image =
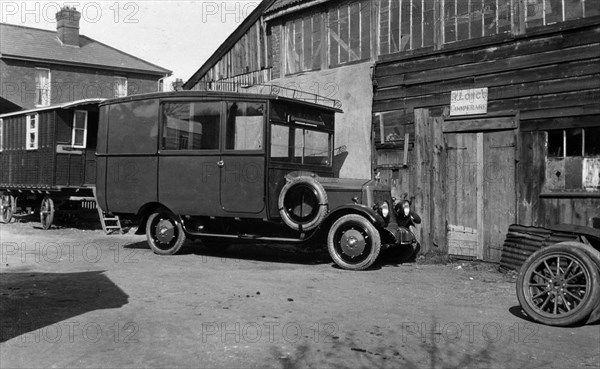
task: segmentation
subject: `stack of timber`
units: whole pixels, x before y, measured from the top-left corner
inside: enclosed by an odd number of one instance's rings
[[[515,270],[519,270],[521,266],[530,255],[541,248],[561,242],[570,241],[574,241],[578,239],[577,234],[559,231],[540,227],[530,227],[514,224],[509,227],[506,239],[504,243],[500,263],[501,269]]]

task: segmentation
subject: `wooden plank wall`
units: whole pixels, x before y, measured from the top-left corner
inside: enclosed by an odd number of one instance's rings
[[[428,109],[416,109],[415,114],[415,159],[411,166],[414,170],[412,195],[415,197],[414,208],[421,217],[422,222],[418,229],[420,233],[420,238],[423,252],[429,252],[434,246],[442,251],[447,251],[445,226],[446,220],[446,201],[444,201],[445,175],[440,171],[445,160],[445,154],[442,129],[443,120],[441,116],[431,117]]]
[[[555,128],[600,126],[600,24],[595,20],[570,28],[556,28],[528,36],[520,36],[486,45],[472,45],[464,48],[437,52],[419,56],[399,55],[394,59],[377,62],[374,74],[376,89],[373,106],[373,133],[377,156],[377,166],[383,162],[392,167],[397,164],[388,160],[394,156],[394,151],[382,143],[380,132],[416,132],[415,151],[427,155],[418,145],[431,145],[424,150],[434,152],[438,147],[427,139],[418,137],[420,130],[416,122],[421,114],[416,109],[429,108],[433,118],[444,115],[441,111],[449,106],[451,91],[470,88],[488,87],[488,115],[481,117],[502,116],[515,116],[519,118],[517,181],[517,220],[524,225],[544,226],[564,222],[591,226],[593,216],[599,216],[600,199],[587,198],[557,199],[540,197],[545,178],[545,133],[540,131]],[[401,180],[402,190],[407,188],[413,193],[422,193],[425,188],[418,174],[419,170],[407,171],[410,178]],[[424,165],[423,157],[412,154],[409,165],[418,167]],[[430,221],[435,225],[440,218],[435,214]],[[425,204],[419,211],[430,209]],[[382,115],[384,123],[383,130],[380,125]]]
[[[1,167],[0,187],[7,188],[47,189],[53,187],[54,149],[54,130],[55,118],[54,111],[44,111],[39,113],[38,132],[38,150],[26,150],[26,115],[13,116],[4,118],[4,134],[6,138],[4,150],[0,155]]]
[[[600,115],[600,107],[597,102],[600,95],[600,25],[595,25],[576,29],[508,41],[496,45],[435,54],[416,58],[410,58],[381,62],[376,65],[375,76],[377,88],[373,109],[374,113],[392,111],[404,111],[407,121],[413,121],[411,117],[415,108],[448,106],[452,90],[480,87],[489,87],[488,111],[501,111],[520,110],[522,123],[531,126],[536,119],[581,115]],[[570,108],[566,113],[560,113],[565,108]]]
[[[520,132],[520,143],[518,173],[519,180],[517,183],[519,195],[518,208],[518,216],[519,224],[528,226],[549,227],[555,224],[564,223],[592,226],[595,218],[600,218],[600,197],[594,198],[555,198],[542,196],[546,170],[545,152],[546,148],[545,141],[545,133],[541,131]]]
[[[228,78],[259,70],[267,67],[267,61],[265,55],[265,47],[266,39],[261,22],[256,22],[231,48],[203,77],[200,81],[207,82]]]

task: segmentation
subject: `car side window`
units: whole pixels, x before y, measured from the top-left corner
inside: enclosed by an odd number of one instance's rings
[[[226,150],[238,150],[242,151],[251,150],[263,150],[264,116],[266,107],[264,103],[244,102],[227,102],[227,109],[226,140]]]
[[[167,150],[219,150],[219,132],[221,112],[221,102],[168,102],[163,104],[163,118],[162,149]]]

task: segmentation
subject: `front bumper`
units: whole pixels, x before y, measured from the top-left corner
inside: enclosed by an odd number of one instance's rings
[[[390,223],[382,232],[382,244],[388,247],[393,247],[405,245],[413,245],[417,243],[416,239],[412,232],[406,227],[401,227],[394,223]]]

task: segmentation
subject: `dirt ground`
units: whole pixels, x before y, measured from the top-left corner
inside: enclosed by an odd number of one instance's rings
[[[0,367],[5,368],[115,368],[119,367],[290,368],[600,368],[600,325],[556,329],[528,321],[517,304],[513,274],[502,274],[493,264],[458,262],[443,264],[412,263],[398,265],[387,259],[369,271],[353,272],[336,268],[325,252],[302,252],[289,246],[236,245],[226,251],[214,252],[188,240],[182,255],[159,256],[152,253],[142,235],[104,235],[101,230],[59,228],[43,231],[36,222],[0,224]]]

